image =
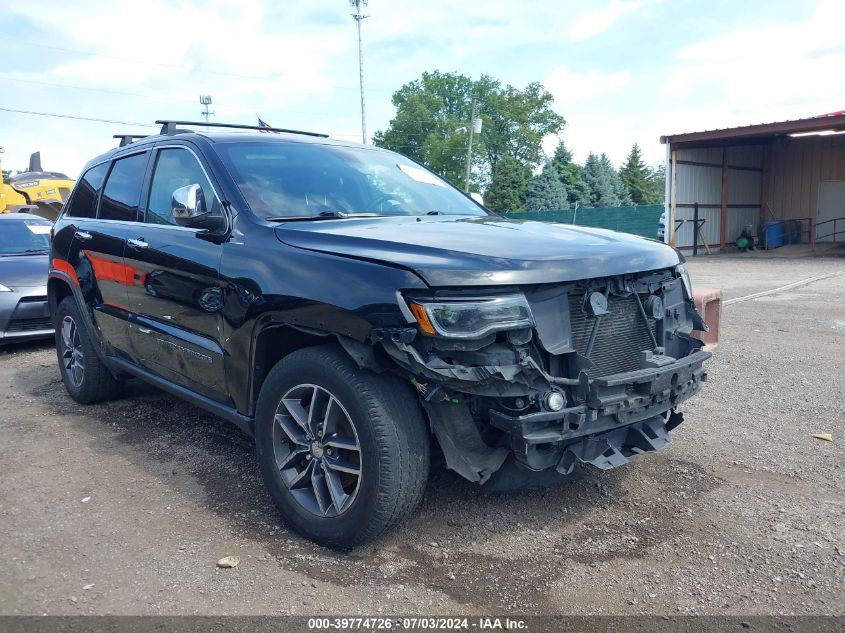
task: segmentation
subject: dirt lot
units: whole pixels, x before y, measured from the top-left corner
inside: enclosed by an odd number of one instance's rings
[[[52,347],[41,343],[0,351],[0,526],[0,614],[245,614],[408,613],[735,614],[842,614],[845,595],[845,274],[793,289],[724,307],[721,347],[709,365],[710,381],[703,393],[684,408],[687,416],[667,450],[619,470],[599,474],[600,486],[582,482],[556,489],[489,497],[443,468],[435,469],[422,508],[402,527],[374,545],[346,556],[322,549],[290,533],[279,520],[259,479],[250,440],[223,422],[151,388],[133,383],[126,398],[85,409],[69,400],[60,382]],[[696,285],[721,287],[729,299],[845,268],[845,259],[745,260],[701,257],[689,265]],[[236,569],[216,570],[215,561],[228,554],[241,556]],[[833,444],[810,437],[817,432],[833,433]]]

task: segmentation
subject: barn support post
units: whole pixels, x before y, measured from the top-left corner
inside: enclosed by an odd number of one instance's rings
[[[677,149],[671,148],[671,184],[670,211],[667,225],[664,229],[668,231],[669,237],[669,244],[674,248],[676,244],[676,218],[677,196]]]
[[[758,233],[760,232],[767,218],[767,209],[769,205],[770,170],[771,164],[771,145],[767,144],[763,146],[762,157],[762,162],[760,200],[759,222]]]
[[[699,202],[694,203],[693,228],[693,256],[698,256],[698,246],[699,234],[701,229],[701,225],[699,222]]]
[[[719,242],[720,250],[723,252],[726,246],[727,240],[727,216],[728,194],[728,164],[727,147],[722,147],[722,154],[721,190],[721,208],[719,234]]]

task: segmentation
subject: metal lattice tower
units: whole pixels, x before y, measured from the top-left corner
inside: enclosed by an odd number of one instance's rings
[[[367,144],[366,119],[364,89],[364,69],[361,22],[369,16],[362,13],[362,9],[368,5],[368,0],[349,0],[350,4],[354,7],[355,11],[352,15],[356,22],[358,39],[359,69],[360,100],[361,106],[362,143]]]

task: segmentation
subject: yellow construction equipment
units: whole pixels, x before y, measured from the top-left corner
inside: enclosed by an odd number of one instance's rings
[[[44,171],[41,166],[40,152],[35,152],[31,156],[28,170],[13,176],[3,177],[0,187],[0,213],[26,212],[35,214],[51,221],[55,221],[75,182],[62,173]],[[0,146],[0,154],[4,148]]]

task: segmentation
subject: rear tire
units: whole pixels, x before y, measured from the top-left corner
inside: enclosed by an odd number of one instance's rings
[[[79,404],[92,404],[116,397],[121,392],[122,384],[101,361],[98,355],[80,314],[75,299],[69,295],[59,304],[55,319],[55,337],[58,360],[63,382],[68,393]]]
[[[389,374],[377,374],[359,368],[345,353],[331,345],[298,350],[285,357],[272,369],[261,388],[256,411],[256,443],[261,473],[268,490],[288,525],[302,536],[329,547],[348,548],[376,539],[413,511],[422,499],[429,471],[429,433],[419,402],[409,383]]]

